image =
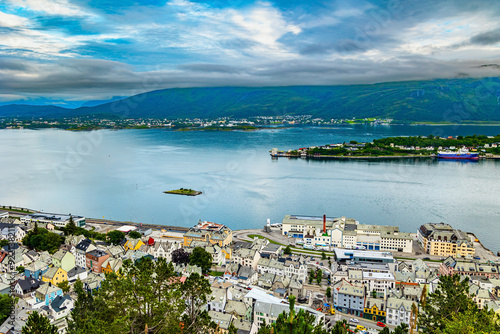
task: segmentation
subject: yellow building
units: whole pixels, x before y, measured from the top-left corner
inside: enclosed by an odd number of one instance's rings
[[[205,222],[200,221],[197,225],[184,234],[184,247],[189,247],[192,241],[199,241],[208,242],[211,244],[216,244],[221,247],[223,247],[231,244],[232,240],[232,230],[224,225],[211,222],[203,221]],[[226,258],[230,258],[230,254],[226,253]]]
[[[131,250],[138,250],[141,246],[145,245],[144,242],[143,243],[141,239],[128,239],[123,246],[126,251]]]
[[[104,261],[102,265],[102,272],[105,273],[118,273],[119,269],[122,267],[123,261],[121,258],[117,258],[119,259],[109,257],[109,258]]]
[[[473,256],[475,252],[474,246],[467,233],[460,230],[454,229],[448,224],[441,223],[437,224],[428,223],[421,226],[417,231],[417,240],[426,252],[431,255],[442,256],[462,257],[469,256]]]
[[[382,299],[380,299],[368,297],[369,298],[366,298],[365,306],[363,316],[363,318],[373,321],[380,322],[378,321],[385,323],[386,319],[386,312],[384,302]]]
[[[54,285],[56,285],[61,282],[66,281],[67,281],[67,272],[61,268],[59,267],[50,267],[46,272],[42,274],[42,281],[51,283]]]

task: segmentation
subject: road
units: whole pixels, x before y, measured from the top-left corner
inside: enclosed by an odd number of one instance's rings
[[[326,319],[331,319],[332,322],[333,320],[333,327],[335,322],[345,320],[349,323],[351,329],[355,329],[357,325],[361,325],[365,327],[368,331],[370,333],[377,333],[381,330],[383,329],[383,328],[376,325],[376,322],[370,321],[369,320],[351,315],[346,314],[336,311],[336,315],[326,315]],[[348,321],[351,319],[356,319],[360,322],[356,323]],[[386,325],[392,330],[396,327],[388,325]]]

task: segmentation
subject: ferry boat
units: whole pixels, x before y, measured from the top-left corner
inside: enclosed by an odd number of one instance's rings
[[[474,160],[478,160],[479,158],[479,153],[473,153],[469,151],[469,150],[465,148],[462,148],[457,151],[449,151],[451,150],[443,151],[438,151],[437,157],[440,159],[459,159]]]

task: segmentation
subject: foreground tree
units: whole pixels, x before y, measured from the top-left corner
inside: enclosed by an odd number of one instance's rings
[[[301,309],[296,314],[294,306],[295,302],[295,296],[289,296],[289,313],[284,312],[279,315],[275,323],[268,325],[263,324],[257,333],[262,334],[272,333],[275,334],[293,334],[297,333],[304,334],[327,334],[328,332],[322,328],[322,324],[314,325],[315,317]]]
[[[57,286],[63,290],[61,291],[65,294],[67,294],[70,290],[70,286],[68,281],[64,281],[57,283]]]
[[[14,300],[10,295],[6,294],[0,294],[0,323],[3,323],[9,316],[10,315],[14,305]]]
[[[193,250],[192,254],[190,256],[190,262],[188,262],[192,265],[196,265],[202,268],[202,273],[207,273],[210,269],[212,265],[212,257],[204,248],[200,247],[195,247]]]
[[[495,320],[491,312],[484,310],[479,310],[477,306],[468,295],[469,290],[468,279],[463,279],[460,275],[456,274],[451,276],[442,275],[439,279],[439,284],[437,290],[425,297],[422,309],[419,313],[418,322],[419,327],[425,334],[444,333],[446,329],[449,333],[459,329],[454,326],[459,326],[461,321],[465,322],[470,321],[476,325],[478,329],[484,324],[488,329],[490,325],[495,324]],[[453,323],[458,321],[458,325]]]
[[[129,260],[125,261],[119,274],[107,274],[99,290],[92,293],[85,291],[81,282],[77,281],[74,288],[78,297],[68,323],[68,334],[85,334],[98,333],[121,334],[127,333],[134,334],[144,333],[147,325],[147,333],[162,334],[176,333],[181,334],[201,334],[210,333],[215,326],[201,306],[206,304],[211,291],[209,282],[202,276],[193,273],[183,284],[173,269],[173,265],[162,258],[155,261],[145,258],[137,263],[133,263]]]
[[[210,284],[208,280],[196,273],[192,273],[186,280],[182,286],[182,298],[186,304],[186,311],[183,317],[184,328],[184,332],[189,333],[203,333],[208,332],[208,329],[215,329],[215,325],[212,321],[204,307],[209,301],[209,297],[212,292]]]
[[[55,326],[50,324],[50,320],[46,317],[39,314],[36,310],[30,314],[27,320],[25,325],[22,329],[22,334],[58,334],[58,328]]]
[[[179,249],[173,251],[172,254],[172,262],[176,263],[177,264],[188,264],[190,261],[190,256],[183,248],[179,248]]]

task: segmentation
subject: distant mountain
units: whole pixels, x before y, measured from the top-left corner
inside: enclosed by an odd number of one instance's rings
[[[111,98],[106,100],[98,100],[88,101],[82,104],[81,107],[92,107],[108,103],[123,99],[127,98],[127,96],[115,96]]]
[[[148,118],[214,118],[224,116],[243,118],[251,116],[260,116],[299,115],[307,114],[327,119],[334,118],[357,118],[374,117],[391,118],[398,121],[431,121],[435,122],[444,121],[459,123],[465,121],[500,121],[500,78],[469,79],[463,79],[382,83],[370,85],[320,86],[266,87],[233,87],[179,88],[159,90],[136,95],[121,100],[90,107],[82,107],[72,110],[56,107],[40,107],[13,105],[0,107],[0,116],[17,115],[21,117],[54,117],[88,115],[111,117]]]

